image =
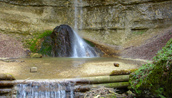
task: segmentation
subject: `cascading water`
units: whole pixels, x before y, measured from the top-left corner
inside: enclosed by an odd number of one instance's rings
[[[73,43],[72,48],[73,50],[72,57],[96,57],[97,56],[94,48],[87,44],[74,30]]]
[[[18,84],[15,88],[17,92],[16,97],[19,98],[74,98],[74,92],[72,83],[60,83],[56,82],[44,81],[38,82],[38,81],[36,82],[32,82],[28,84],[29,83],[23,84]]]
[[[79,0],[79,3],[78,0],[74,0],[75,11],[74,12],[76,13],[74,14],[75,16],[74,22],[75,21],[74,25],[75,23],[74,28],[76,30],[72,32],[74,33],[73,36],[72,40],[73,42],[72,48],[73,54],[72,52],[72,57],[97,57],[97,55],[95,49],[86,43],[75,31],[79,31],[78,30],[78,5],[81,5],[79,8],[80,8],[80,14],[79,12],[80,22],[80,26],[79,28],[82,29],[82,20],[83,22],[82,17],[83,12],[82,10],[82,0]]]
[[[77,18],[78,14],[78,9],[77,8],[78,0],[74,0],[74,8],[75,6],[74,14],[75,18],[74,16],[74,23],[75,21],[74,25],[74,29],[77,30],[78,28],[78,16]]]

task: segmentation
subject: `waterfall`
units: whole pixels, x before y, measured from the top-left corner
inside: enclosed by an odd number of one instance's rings
[[[79,14],[80,22],[80,26],[79,28],[82,29],[82,22],[83,24],[82,16],[83,12],[82,7],[82,0],[79,0],[79,3],[78,0],[74,0],[74,5],[75,9],[74,14],[75,12],[74,16],[75,14],[74,22],[75,20],[74,30],[76,30],[72,32],[74,32],[73,40],[72,38],[73,44],[72,46],[73,50],[72,57],[95,57],[97,56],[95,51],[94,48],[88,45],[76,32],[78,32],[78,4],[80,5],[79,7],[80,9]]]
[[[83,57],[81,58],[93,57],[97,57],[98,55],[97,56],[97,51],[87,43],[73,30],[72,29],[70,26],[66,25],[59,25],[61,26],[57,26],[53,31],[51,35],[52,39],[53,40],[49,42],[52,42],[52,50],[53,56],[58,57],[72,57],[79,58]]]
[[[79,28],[82,29],[82,21],[83,23],[82,16],[83,13],[82,8],[82,0],[80,0],[78,3],[78,0],[74,0],[74,31],[70,26],[66,25],[62,25],[55,27],[51,35],[44,39],[48,39],[48,41],[43,41],[46,43],[42,43],[42,45],[40,51],[47,51],[49,48],[49,55],[47,56],[60,57],[66,57],[83,58],[94,57],[98,57],[98,54],[94,47],[92,47],[81,38],[76,32],[78,32],[78,18],[80,17],[80,26]],[[80,5],[80,11],[78,11],[78,6],[79,3]],[[78,17],[78,12],[79,12],[80,15]],[[48,46],[43,46],[46,45]]]
[[[82,4],[82,0],[80,0],[80,6],[81,4],[80,9],[80,30],[82,30],[83,26],[83,11]]]
[[[73,42],[72,48],[73,50],[72,57],[97,57],[97,55],[95,49],[88,44],[74,31]]]
[[[78,31],[78,23],[79,25],[79,29],[82,29],[83,23],[83,13],[82,4],[82,0],[77,1],[79,0],[74,0],[74,30],[77,31]]]
[[[78,7],[77,9],[78,4],[78,0],[74,0],[74,8],[75,6],[74,11],[74,29],[77,30],[78,28]]]
[[[37,81],[33,82],[32,82],[28,84],[19,84],[14,88],[17,90],[17,94],[16,97],[19,98],[74,98],[74,92],[72,83],[68,82],[70,83],[61,83],[55,82],[45,81],[37,82],[39,81],[35,82]]]

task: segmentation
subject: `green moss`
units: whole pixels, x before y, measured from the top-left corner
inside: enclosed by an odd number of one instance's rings
[[[85,39],[83,40],[91,46],[94,47],[96,46],[91,42]]]
[[[52,47],[51,42],[52,44],[51,40],[52,41],[50,36],[46,36],[48,37],[45,37],[43,42],[42,42],[40,50],[38,52],[44,55],[45,56],[52,56],[51,51],[52,53]]]
[[[42,32],[44,33],[38,32],[33,35],[33,39],[27,40],[26,43],[28,47],[29,47],[32,52],[34,52],[34,53],[39,51],[41,46],[41,44],[43,40],[46,36],[48,36],[53,32],[49,30],[45,30],[47,31]]]
[[[172,83],[171,85],[172,77],[172,39],[170,39],[166,45],[166,46],[161,49],[153,59],[153,63],[149,63],[144,65],[142,65],[142,67],[130,75],[130,79],[129,81],[130,85],[129,88],[133,90],[138,96],[151,97],[161,97],[161,98],[165,97],[169,98],[172,94],[171,92],[172,90]]]

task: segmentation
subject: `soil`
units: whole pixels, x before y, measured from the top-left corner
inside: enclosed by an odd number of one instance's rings
[[[158,51],[162,49],[162,47],[164,47],[168,41],[169,40],[172,38],[172,27],[170,28],[166,30],[165,30],[159,34],[152,37],[144,41],[144,43],[138,46],[132,46],[128,47],[123,50],[122,51],[120,54],[120,56],[126,58],[139,59],[152,60],[152,59],[156,54]]]
[[[16,58],[25,57],[26,55],[25,49],[23,47],[22,43],[19,41],[5,34],[0,33],[0,58]]]

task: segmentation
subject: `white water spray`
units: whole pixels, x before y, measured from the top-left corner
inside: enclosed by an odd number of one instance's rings
[[[82,0],[77,1],[79,0],[74,0],[74,30],[77,31],[78,31],[78,28],[81,29],[82,29],[83,23],[83,13],[82,4]],[[79,23],[79,27],[78,26]]]
[[[78,28],[78,7],[77,9],[78,4],[78,0],[74,0],[74,29],[77,30]]]
[[[15,87],[17,91],[17,96],[15,97],[20,98],[74,98],[74,93],[73,88],[71,83],[60,83],[56,82],[44,81],[38,82],[34,81],[36,82],[32,82],[28,84],[19,84]]]
[[[80,30],[82,30],[83,26],[83,13],[82,4],[82,0],[80,0]]]
[[[73,46],[72,44],[73,53],[72,57],[76,58],[79,57],[86,57],[84,58],[91,57],[97,57],[97,53],[96,53],[95,49],[88,44],[74,31],[72,32],[74,32],[73,39]]]
[[[75,12],[74,10],[75,17],[74,22],[75,20],[74,30],[76,30],[72,32],[74,32],[73,40],[73,44],[72,49],[73,47],[73,53],[72,57],[77,57],[75,58],[80,57],[97,57],[97,53],[96,53],[95,49],[85,42],[76,32],[78,32],[78,6],[78,5],[80,1],[80,13],[79,11],[80,15],[79,14],[80,18],[80,26],[79,28],[82,29],[82,22],[83,24],[82,16],[83,12],[82,7],[81,3],[82,5],[82,0],[81,0],[78,2],[78,0],[74,0]]]

